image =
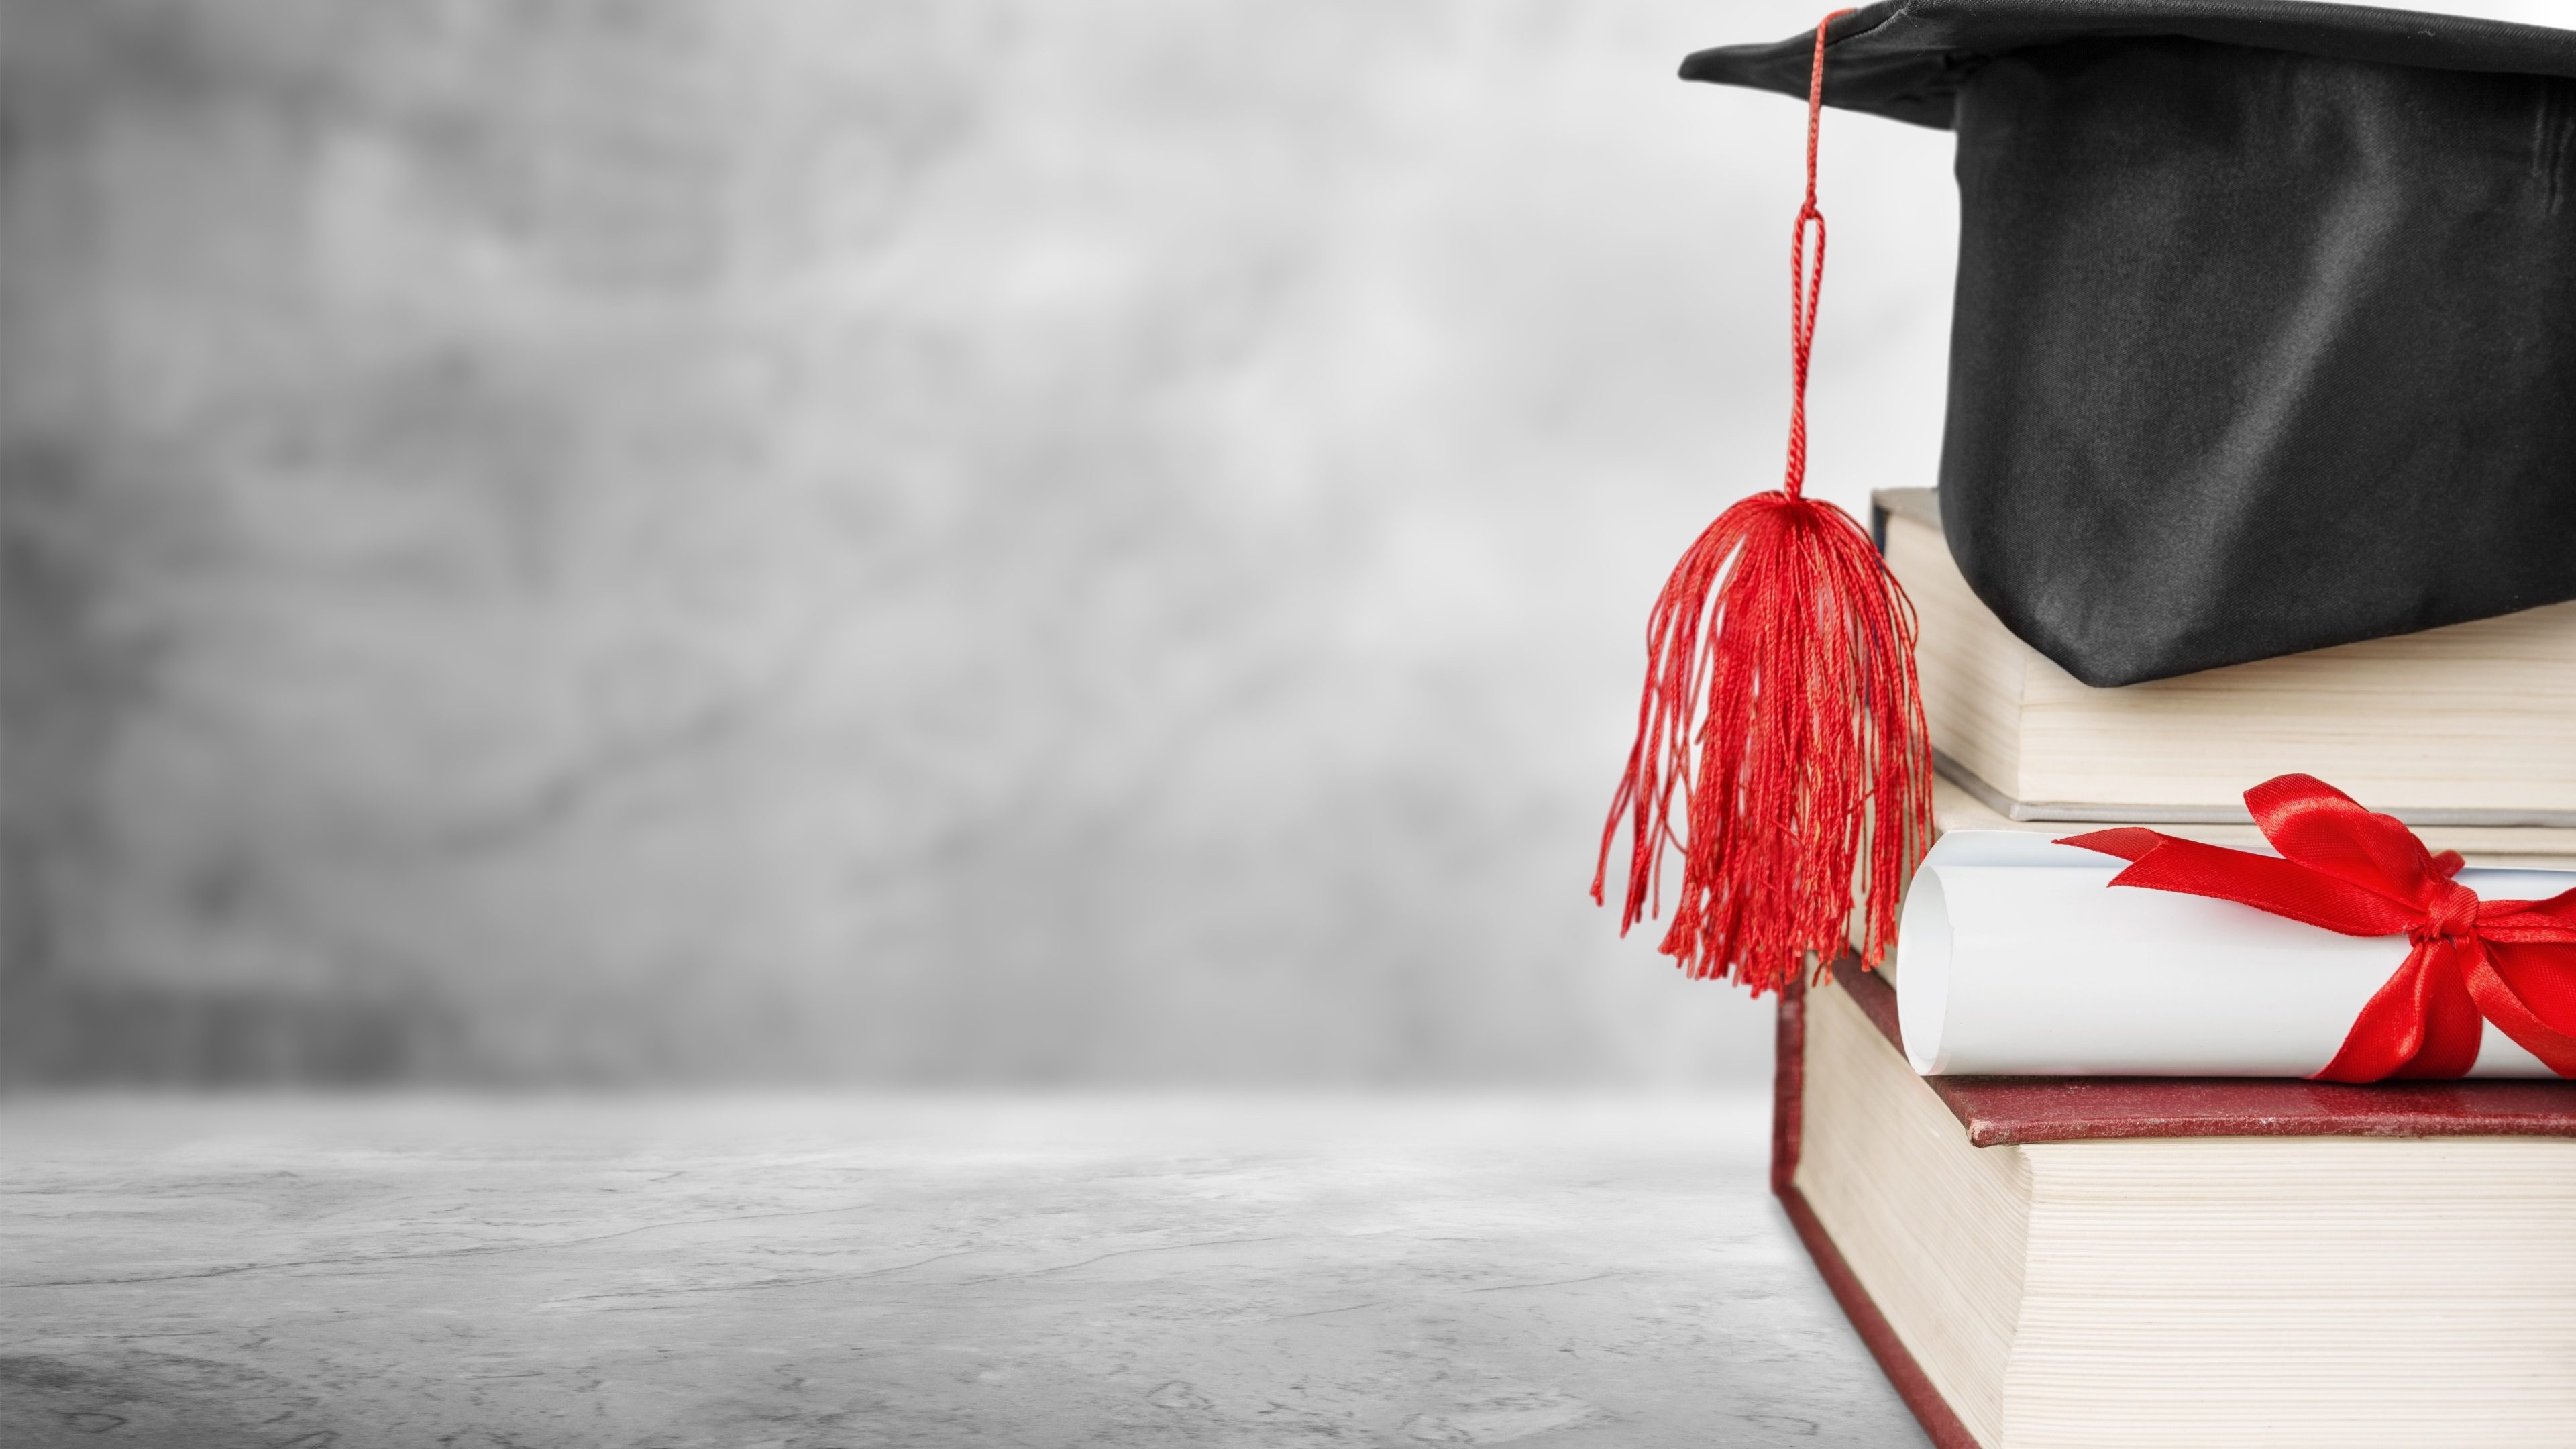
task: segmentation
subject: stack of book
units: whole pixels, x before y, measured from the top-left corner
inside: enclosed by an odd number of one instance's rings
[[[1939,1446],[2576,1445],[2576,1083],[2499,1080],[2347,1086],[2292,1079],[1920,1077],[1907,1066],[1890,980],[1845,962],[1829,984],[1789,993],[1780,1018],[1773,1182],[1830,1286]],[[1967,588],[1943,539],[1931,489],[1878,494],[1880,544],[1921,616],[1921,684],[1938,763],[1937,826],[2071,833],[2131,823],[2245,848],[2263,844],[2238,798],[2247,786],[2286,772],[2316,774],[2480,865],[2576,870],[2576,604],[2109,690],[2086,687],[2015,638]]]

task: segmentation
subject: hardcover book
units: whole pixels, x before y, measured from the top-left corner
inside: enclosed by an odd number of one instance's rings
[[[2503,1081],[2339,1085],[2296,1080],[1918,1077],[1902,1053],[1893,987],[1846,959],[1830,984],[1784,992],[1779,1022],[1772,1185],[1832,1289],[1908,1404],[1941,1449],[2152,1446],[2562,1446],[2576,1416],[2576,1083]]]
[[[2247,822],[2238,796],[2248,783],[2295,771],[2316,775],[2416,827],[2474,828],[2490,836],[2482,855],[2576,855],[2576,603],[2112,688],[2088,687],[2014,636],[1970,589],[1946,546],[1934,489],[1898,489],[1873,494],[1885,560],[1918,609],[1920,684],[1941,775],[1996,814],[2015,821],[2225,825]]]

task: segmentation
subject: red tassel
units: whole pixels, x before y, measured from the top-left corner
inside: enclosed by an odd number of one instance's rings
[[[1837,506],[1804,498],[1806,378],[1824,262],[1824,222],[1814,200],[1825,23],[1819,29],[1811,81],[1807,195],[1793,234],[1793,411],[1785,487],[1733,504],[1699,537],[1677,566],[1652,612],[1637,738],[1605,829],[1592,895],[1602,902],[1611,854],[1623,815],[1633,831],[1622,934],[1660,904],[1663,847],[1670,842],[1685,854],[1680,899],[1661,949],[1693,977],[1736,978],[1758,995],[1783,987],[1811,951],[1828,964],[1842,953],[1858,893],[1864,965],[1875,966],[1894,937],[1900,891],[1931,837],[1930,753],[1914,662],[1916,615],[1864,530]],[[1686,799],[1683,829],[1673,826],[1675,795]],[[1817,236],[1812,273],[1805,262],[1809,226]]]
[[[1694,977],[1735,978],[1758,994],[1781,987],[1811,950],[1827,963],[1840,955],[1859,886],[1864,962],[1875,966],[1894,937],[1899,891],[1930,838],[1929,749],[1914,668],[1914,613],[1857,523],[1834,506],[1771,490],[1731,506],[1683,556],[1651,617],[1638,737],[1606,827],[1593,892],[1599,902],[1622,815],[1634,832],[1622,933],[1647,914],[1650,892],[1659,897],[1663,847],[1668,840],[1685,851],[1680,898],[1661,948]],[[1687,798],[1684,831],[1672,825],[1676,794]]]

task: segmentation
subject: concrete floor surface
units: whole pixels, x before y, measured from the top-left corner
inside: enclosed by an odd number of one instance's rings
[[[1538,1446],[1902,1446],[1924,1442],[1826,1294],[1762,1185],[1766,1103],[1750,1096],[1691,1099],[739,1099],[639,1102],[20,1099],[0,1106],[0,1442],[13,1446],[667,1446],[1499,1444]]]

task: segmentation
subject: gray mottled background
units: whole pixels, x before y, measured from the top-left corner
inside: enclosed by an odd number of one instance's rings
[[[9,1079],[604,1081],[806,1078],[919,1083],[1700,1083],[1763,1071],[1767,1010],[1677,976],[1583,896],[1631,720],[1644,611],[1672,556],[1715,509],[1777,479],[1785,406],[1785,246],[1798,188],[1799,106],[1672,80],[1683,51],[1810,25],[1814,5],[946,0],[0,0],[0,1024]],[[1824,143],[1834,253],[1816,379],[1816,489],[1855,506],[1871,486],[1927,482],[1937,449],[1954,217],[1946,135],[1837,115]],[[2475,6],[2541,20],[2564,6]]]

